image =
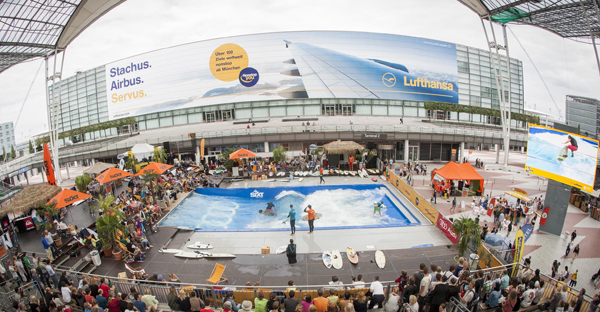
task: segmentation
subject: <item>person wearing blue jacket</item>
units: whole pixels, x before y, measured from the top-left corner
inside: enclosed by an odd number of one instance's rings
[[[54,258],[52,253],[51,246],[46,239],[43,233],[42,235],[42,240],[41,238],[42,243],[47,255],[48,259],[49,259],[52,261]]]

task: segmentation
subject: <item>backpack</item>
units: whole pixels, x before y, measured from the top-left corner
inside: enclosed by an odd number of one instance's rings
[[[479,307],[478,302],[479,304],[479,299],[480,297],[478,293],[473,290],[469,290],[473,292],[473,297],[467,304],[467,309],[468,307],[469,311],[476,312],[478,312],[477,311]]]

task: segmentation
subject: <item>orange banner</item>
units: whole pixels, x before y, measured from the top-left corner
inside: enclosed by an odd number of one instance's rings
[[[202,140],[201,138],[200,151],[200,158],[202,158],[203,160],[204,156],[205,141],[204,137]]]
[[[48,182],[49,185],[56,185],[54,171],[52,164],[52,161],[50,152],[48,148],[47,143],[44,143],[43,148],[43,160],[44,168]]]

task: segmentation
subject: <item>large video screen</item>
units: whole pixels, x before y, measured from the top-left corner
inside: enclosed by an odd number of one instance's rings
[[[579,135],[563,131],[537,125],[529,124],[529,130],[525,170],[531,173],[564,183],[591,193],[593,189],[597,163],[599,141]]]
[[[224,103],[284,99],[311,98],[357,98],[386,99],[458,103],[458,90],[456,44],[427,39],[385,34],[350,32],[308,32],[284,32],[223,38],[187,44],[158,50],[114,62],[106,66],[106,82],[109,118],[113,119],[184,108]]]

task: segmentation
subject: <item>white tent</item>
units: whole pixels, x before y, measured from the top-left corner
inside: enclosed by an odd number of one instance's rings
[[[148,158],[153,154],[154,150],[154,146],[150,145],[146,143],[140,143],[142,144],[137,144],[133,146],[131,150],[135,158],[139,161],[140,161],[144,158]]]
[[[88,168],[83,171],[84,173],[93,174],[99,174],[105,170],[107,169],[115,166],[114,164],[110,164],[102,162],[94,162],[96,163],[92,166]]]

